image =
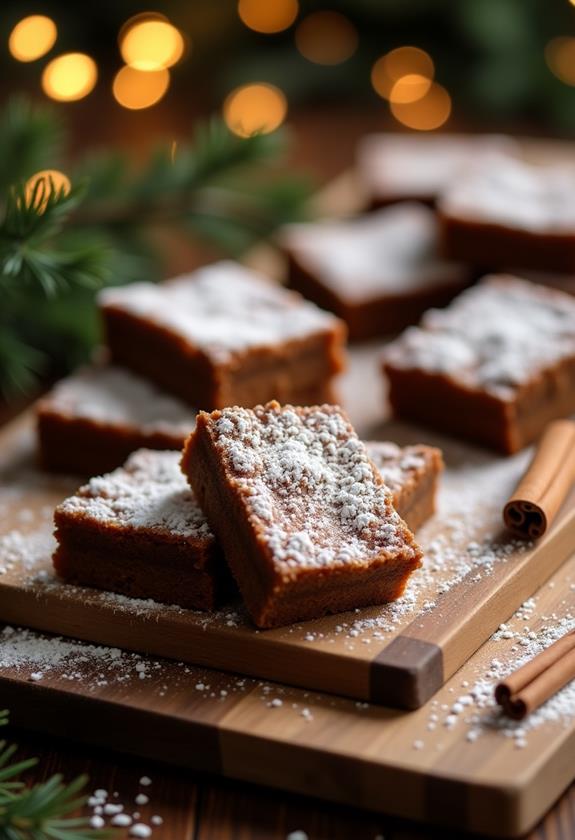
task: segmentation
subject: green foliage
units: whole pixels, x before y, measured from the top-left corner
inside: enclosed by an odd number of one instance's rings
[[[63,783],[61,774],[56,774],[46,781],[29,787],[20,779],[21,775],[37,763],[37,759],[32,758],[14,762],[13,757],[17,749],[16,745],[8,745],[4,739],[0,743],[0,836],[5,840],[98,840],[112,836],[109,832],[90,829],[86,818],[69,816],[84,805],[86,797],[80,794],[88,779],[82,775],[70,783]],[[8,712],[4,709],[0,714],[0,727],[8,724]]]
[[[0,210],[0,395],[30,389],[39,374],[59,374],[86,358],[98,337],[94,295],[100,286],[160,278],[163,255],[150,234],[162,227],[208,240],[235,257],[255,242],[269,235],[277,226],[301,217],[309,186],[296,177],[281,175],[276,168],[286,148],[285,135],[257,135],[243,139],[231,133],[219,119],[199,126],[192,143],[182,142],[157,149],[144,169],[133,172],[124,156],[114,151],[90,152],[70,170],[72,189],[57,189],[50,177],[38,178],[32,188],[24,180],[43,168],[53,168],[61,157],[65,131],[48,109],[36,110],[22,100],[9,104],[0,117]]]

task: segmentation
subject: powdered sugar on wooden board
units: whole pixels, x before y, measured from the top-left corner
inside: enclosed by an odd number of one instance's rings
[[[337,321],[335,317],[295,294],[267,281],[259,274],[231,261],[222,261],[175,279],[164,285],[141,283],[103,290],[99,298],[102,306],[120,310],[169,330],[191,346],[199,348],[216,361],[226,363],[235,355],[254,348],[277,347],[290,340],[295,340],[332,330]]]
[[[112,427],[132,428],[143,434],[158,432],[184,437],[192,430],[195,424],[195,412],[177,399],[160,391],[150,383],[126,370],[110,366],[94,366],[80,371],[60,381],[40,403],[41,411],[56,412],[72,420],[81,419]]]
[[[493,276],[460,294],[445,310],[430,310],[423,316],[420,327],[410,327],[384,350],[384,358],[392,368],[421,370],[428,373],[446,375],[464,387],[483,390],[503,400],[513,400],[521,386],[547,368],[575,356],[575,299],[564,293],[547,289],[513,277]]]
[[[402,295],[428,288],[460,282],[463,287],[470,274],[464,266],[442,260],[438,257],[438,232],[435,214],[428,208],[420,204],[406,202],[351,220],[289,225],[283,230],[282,241],[298,262],[320,282],[345,300],[355,302],[368,300],[387,295]]]
[[[209,421],[208,432],[221,456],[253,527],[261,531],[263,540],[273,562],[284,574],[312,568],[340,568],[349,564],[364,566],[377,559],[398,558],[410,561],[416,553],[406,528],[392,507],[390,494],[371,464],[365,446],[358,438],[347,419],[337,407],[295,408],[271,403],[264,407],[223,409]]]
[[[179,451],[162,451],[140,450],[131,455],[124,466],[106,475],[93,478],[59,506],[58,511],[62,516],[75,515],[115,528],[121,526],[135,531],[152,530],[157,533],[182,539],[215,539],[197,502],[179,466],[181,455]]]

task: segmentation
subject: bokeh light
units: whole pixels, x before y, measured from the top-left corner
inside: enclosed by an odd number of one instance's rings
[[[399,79],[394,85],[390,92],[389,99],[392,102],[404,104],[414,102],[420,99],[427,94],[431,86],[432,82],[429,78],[418,74],[407,74]]]
[[[119,38],[121,54],[126,64],[138,70],[151,71],[169,68],[178,62],[184,53],[185,43],[181,32],[163,16],[155,13],[143,13],[132,18],[122,27]]]
[[[25,193],[26,203],[30,204],[35,188],[39,181],[44,181],[44,197],[39,207],[39,212],[43,212],[51,194],[63,191],[66,195],[71,190],[71,183],[68,177],[62,172],[58,170],[50,169],[48,170],[41,170],[30,177],[25,184]]]
[[[44,69],[42,76],[42,87],[47,96],[58,101],[73,101],[81,99],[89,94],[95,88],[98,73],[96,64],[91,57],[83,53],[67,53],[53,59]]]
[[[425,95],[415,101],[403,102],[390,101],[390,108],[393,115],[398,121],[407,127],[422,131],[430,131],[436,129],[445,124],[451,113],[451,98],[445,88],[433,81]]]
[[[552,73],[559,79],[566,84],[571,85],[575,85],[575,38],[571,37],[558,37],[551,40],[547,45],[545,49],[545,56],[547,64]]]
[[[272,85],[264,83],[255,83],[242,86],[231,92],[226,99],[223,106],[223,113],[225,121],[230,130],[240,136],[249,136],[256,132],[268,133],[278,128],[285,119],[287,111],[287,99],[280,89]]]
[[[43,15],[32,15],[21,20],[13,29],[9,37],[8,47],[11,54],[14,58],[22,62],[28,62],[36,60],[46,54],[53,46],[57,37],[57,27],[52,19]]]
[[[238,0],[238,14],[243,23],[249,28],[255,31],[267,34],[281,32],[293,24],[299,12],[298,0]]]
[[[161,100],[167,91],[170,83],[170,75],[168,69],[161,69],[153,71],[143,71],[130,66],[124,66],[117,73],[114,79],[112,88],[114,97],[121,106],[133,110],[139,110],[151,107]]]
[[[301,54],[311,62],[324,65],[335,65],[346,61],[356,51],[358,44],[358,34],[354,25],[341,13],[333,11],[319,11],[310,14],[300,22],[296,30],[295,35],[296,46]]]
[[[419,48],[411,46],[405,46],[394,49],[382,56],[374,63],[371,73],[371,80],[373,88],[382,98],[389,99],[393,88],[400,79],[408,75],[415,75],[433,80],[435,70],[433,61],[427,52]]]

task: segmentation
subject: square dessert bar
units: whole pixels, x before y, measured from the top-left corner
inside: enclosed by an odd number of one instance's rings
[[[506,453],[518,451],[540,435],[549,421],[575,412],[575,299],[569,295],[513,277],[501,275],[488,278],[460,295],[445,310],[431,310],[425,314],[419,327],[410,327],[384,350],[384,370],[389,380],[391,405],[396,416],[425,423],[447,433],[486,445]]]
[[[237,407],[199,414],[196,429],[186,443],[182,464],[238,584],[247,609],[256,625],[263,628],[286,624],[362,606],[382,603],[401,596],[411,572],[420,565],[421,552],[411,533],[392,506],[392,497],[344,413],[336,406],[296,408],[273,402],[251,410]]]
[[[344,367],[345,325],[332,315],[265,279],[257,273],[231,261],[224,261],[200,269],[163,285],[144,283],[104,290],[100,298],[108,344],[114,361],[128,367],[193,405],[207,409],[236,404],[249,406],[273,398],[304,403],[330,397],[332,377]]]
[[[472,281],[471,271],[465,266],[440,259],[438,255],[438,228],[435,215],[429,208],[414,202],[404,202],[357,219],[292,225],[285,227],[282,241],[289,260],[289,283],[306,297],[336,314],[347,323],[350,339],[361,340],[397,331],[418,320],[422,313],[431,306],[443,306]]]
[[[126,370],[102,365],[84,369],[58,383],[51,392],[38,401],[36,409],[40,460],[44,468],[54,471],[95,475],[107,472],[121,465],[130,453],[140,448],[159,449],[181,449],[186,438],[195,425],[195,412],[188,406]]]
[[[435,512],[437,490],[440,476],[444,468],[443,457],[440,449],[420,444],[403,447],[391,442],[368,441],[365,445],[370,458],[375,465],[388,489],[392,492],[394,508],[412,531],[417,531]]]
[[[470,136],[462,135],[431,135],[419,136],[408,134],[374,134],[366,136],[359,144],[357,155],[357,169],[360,188],[366,193],[369,205],[374,208],[404,200],[414,200],[433,205],[443,189],[479,157],[486,156],[488,160],[493,156],[501,154],[516,154],[520,148],[513,138],[497,135]]]
[[[447,258],[466,261],[473,264],[499,270],[509,268],[558,272],[575,272],[575,167],[563,165],[541,166],[510,158],[500,159],[476,166],[447,189],[438,203],[443,250]]]
[[[230,587],[230,580],[214,536],[179,466],[180,452],[141,450],[131,455],[124,467],[90,481],[55,509],[57,547],[53,559],[55,571],[68,582],[107,590],[128,596],[154,600],[193,609],[211,610]]]

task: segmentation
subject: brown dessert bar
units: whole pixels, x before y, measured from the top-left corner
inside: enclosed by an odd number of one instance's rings
[[[475,167],[448,188],[438,202],[443,252],[449,259],[460,260],[497,270],[511,266],[517,269],[538,270],[549,272],[575,272],[575,211],[573,203],[575,184],[575,169],[570,166],[540,166],[509,158],[502,159]]]
[[[195,425],[195,412],[183,403],[129,372],[115,367],[98,366],[84,369],[58,383],[51,392],[39,401],[36,408],[40,459],[43,467],[55,471],[95,475],[107,472],[121,465],[131,452],[143,447],[153,449],[181,449],[186,438]]]
[[[507,453],[513,453],[537,438],[549,421],[575,412],[575,300],[570,295],[510,276],[493,276],[461,294],[445,310],[431,310],[423,317],[420,327],[410,327],[384,351],[384,369],[389,379],[391,407],[397,416],[426,423],[448,433],[481,443]]]
[[[445,305],[473,280],[471,270],[460,264],[450,263],[438,257],[438,229],[435,214],[429,209],[414,202],[404,202],[357,219],[293,225],[284,228],[282,241],[289,260],[289,284],[318,305],[332,311],[347,323],[350,339],[362,340],[397,331],[418,320],[422,313],[430,307]]]
[[[416,531],[435,513],[436,495],[439,479],[444,466],[441,449],[420,444],[406,447],[401,447],[391,442],[368,441],[365,445],[370,458],[377,468],[384,482],[393,495],[393,506],[401,517],[412,531]]]
[[[125,466],[103,476],[94,478],[56,508],[55,516],[57,547],[53,560],[57,573],[69,582],[107,590],[133,597],[147,598],[188,608],[211,610],[230,587],[230,581],[214,536],[179,467],[180,453],[140,450],[130,456]]]
[[[510,137],[495,135],[472,136],[458,135],[373,134],[365,137],[358,146],[357,167],[360,188],[366,194],[369,205],[374,208],[405,200],[414,200],[433,205],[443,189],[479,157],[486,156],[488,160],[499,154],[516,154],[519,149],[518,143]]]
[[[345,415],[337,406],[298,408],[271,403],[251,410],[235,407],[198,415],[196,430],[187,441],[181,464],[218,539],[251,616],[258,627],[272,627],[362,606],[386,602],[400,596],[412,571],[420,565],[421,553],[410,531],[392,507],[392,498]]]
[[[298,295],[267,281],[257,273],[233,262],[220,262],[162,285],[144,283],[104,290],[100,297],[108,343],[113,360],[145,376],[192,405],[208,409],[235,404],[250,406],[272,398],[304,403],[330,395],[333,376],[343,369],[344,357],[345,325],[332,315],[321,310]]]

